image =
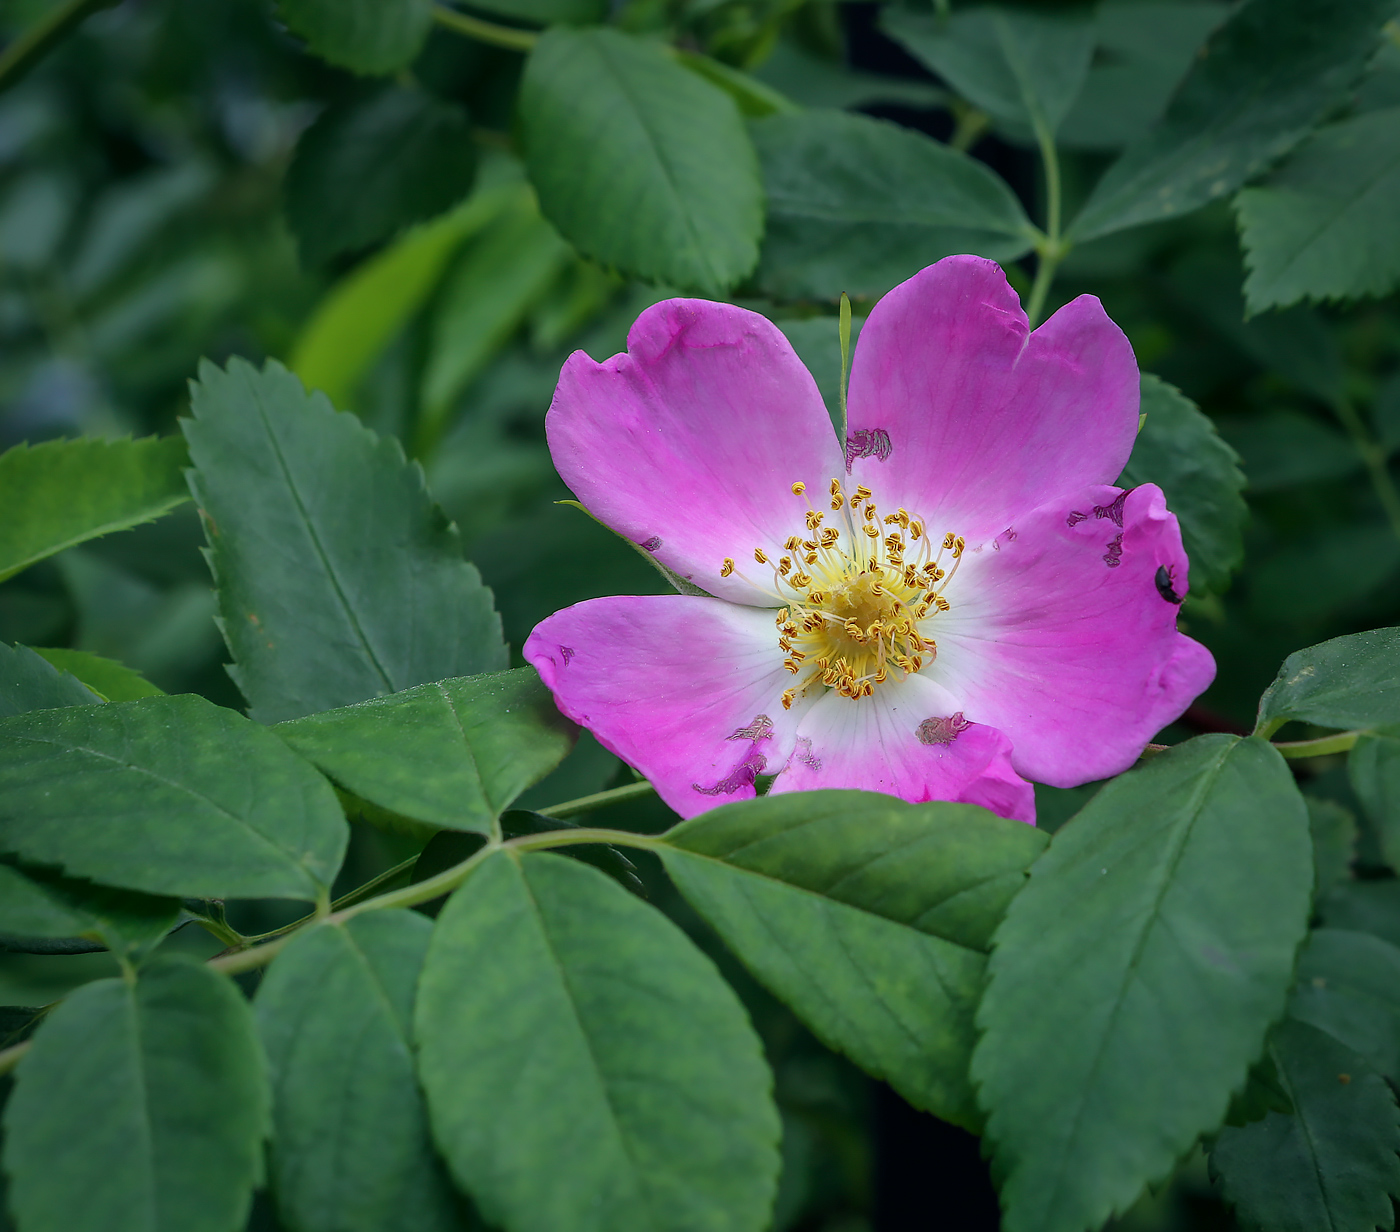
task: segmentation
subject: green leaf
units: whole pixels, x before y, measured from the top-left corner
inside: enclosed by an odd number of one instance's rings
[[[910,805],[872,792],[824,791],[761,798],[715,809],[672,829],[658,854],[679,889],[758,979],[796,1012],[826,1044],[847,1054],[866,1071],[891,1083],[908,1101],[954,1123],[976,1128],[980,1118],[966,1072],[975,1036],[973,1021],[992,933],[1046,839],[1032,827],[997,817],[975,806],[955,804]]]
[[[406,226],[442,213],[468,193],[476,172],[476,156],[467,115],[460,107],[412,89],[395,87],[326,110],[301,137],[286,177],[286,211],[305,263],[318,264],[339,253],[358,250],[395,234]]]
[[[1243,528],[1249,512],[1240,492],[1245,482],[1236,452],[1218,436],[1213,422],[1173,386],[1149,374],[1142,375],[1142,409],[1146,417],[1118,486],[1131,487],[1151,481],[1164,489],[1168,508],[1177,515],[1190,567],[1190,588],[1200,593],[1223,590],[1243,558]]]
[[[1313,931],[1299,956],[1296,985],[1288,1010],[1290,1016],[1325,1031],[1364,1057],[1379,1072],[1393,1081],[1400,1080],[1400,948],[1368,933],[1322,928]]]
[[[616,30],[555,28],[544,33],[527,62],[518,102],[527,166],[544,214],[582,254],[625,273],[711,294],[720,294],[754,268],[763,224],[762,194],[756,160],[737,107],[728,95],[676,63],[659,46]]]
[[[0,455],[0,581],[68,547],[160,517],[190,497],[182,474],[187,458],[179,438],[122,440],[84,439],[48,441],[37,446],[17,445]]]
[[[10,1180],[9,1201],[20,1228],[69,1232],[232,1232],[243,1227],[261,1171],[261,1148],[268,1124],[269,1103],[264,1066],[248,1005],[231,981],[190,960],[162,957],[148,964],[134,981],[103,979],[80,987],[47,1016],[17,1070],[15,1088],[6,1108],[4,1161]]]
[[[1306,810],[1283,758],[1262,740],[1207,735],[1176,747],[1106,784],[1037,862],[997,933],[977,1023],[984,1030],[971,1064],[999,1172],[1005,1232],[1079,1232],[1129,1208],[1146,1184],[1165,1176],[1200,1135],[1216,1129],[1285,1002],[1296,949],[1306,930],[1313,877]]]
[[[1385,628],[1335,638],[1289,655],[1260,701],[1256,730],[1269,734],[1288,720],[1298,720],[1332,728],[1367,728],[1400,721],[1400,628]]]
[[[73,675],[50,664],[29,648],[21,646],[10,647],[0,641],[0,719],[33,711],[100,703],[102,699],[93,693]]]
[[[1069,231],[1078,242],[1128,227],[1179,216],[1229,194],[1290,150],[1357,78],[1378,42],[1382,25],[1393,13],[1393,0],[1358,0],[1339,7],[1331,0],[1251,0],[1238,8],[1207,43],[1161,120],[1127,149],[1102,177]]]
[[[1095,42],[1094,11],[1086,6],[1046,12],[989,5],[959,10],[950,16],[917,13],[893,7],[883,11],[880,27],[953,87],[960,95],[995,119],[1026,136],[1039,124],[1052,136],[1069,111],[1084,84]]]
[[[421,49],[432,23],[433,0],[278,0],[278,10],[290,29],[305,39],[311,51],[331,63],[361,74],[387,74],[406,66]]]
[[[1331,800],[1304,797],[1308,807],[1313,846],[1316,895],[1320,897],[1351,876],[1351,866],[1355,858],[1358,833],[1356,819],[1350,810]]]
[[[818,110],[757,120],[751,127],[769,203],[768,225],[756,282],[776,298],[834,299],[842,292],[875,297],[926,265],[953,253],[971,252],[1005,261],[1028,252],[1035,232],[1017,199],[1002,179],[982,163],[922,135],[888,122],[836,111]]]
[[[1317,907],[1322,923],[1329,928],[1368,932],[1400,948],[1400,880],[1342,881],[1319,899]]]
[[[7,948],[17,949],[10,941],[11,937],[61,939],[80,937],[98,941],[115,951],[138,954],[150,948],[173,928],[180,911],[178,899],[153,897],[94,885],[35,871],[24,873],[10,865],[0,864],[0,933],[8,934]]]
[[[1246,1226],[1274,1232],[1366,1232],[1393,1226],[1392,1195],[1400,1196],[1400,1112],[1384,1079],[1346,1046],[1308,1024],[1287,1020],[1275,1030],[1269,1047],[1284,1087],[1295,1105],[1294,1115],[1274,1113],[1246,1127],[1221,1131],[1211,1155],[1211,1165],[1238,1217]]]
[[[419,226],[359,266],[331,289],[304,329],[295,346],[291,366],[307,387],[321,390],[334,404],[349,404],[362,378],[408,321],[424,305],[462,242],[485,226],[524,191],[520,186],[510,183],[477,190],[463,205],[437,221]]]
[[[500,670],[507,658],[490,592],[473,566],[462,560],[459,536],[426,492],[421,468],[405,460],[399,441],[377,436],[349,414],[337,414],[323,395],[307,395],[296,378],[274,362],[260,371],[236,358],[225,371],[205,362],[193,393],[194,418],[183,423],[197,470],[190,481],[206,524],[225,637],[236,663],[229,671],[250,703],[249,713],[263,723],[290,719],[445,678]]]
[[[59,671],[70,674],[104,701],[129,701],[151,696],[163,696],[163,691],[149,681],[140,673],[118,662],[84,651],[67,648],[34,648],[33,652]]]
[[[370,912],[335,926],[315,928],[298,935],[270,967],[259,988],[255,1004],[258,1027],[268,1059],[273,1095],[272,1185],[282,1220],[300,1232],[448,1232],[458,1229],[452,1192],[432,1147],[426,1113],[415,1076],[411,1024],[415,989],[432,928],[431,920],[411,911]]]
[[[420,982],[416,1019],[422,1077],[437,1141],[460,1184],[472,1195],[486,1220],[518,1232],[646,1232],[706,1228],[756,1232],[767,1226],[777,1178],[779,1125],[760,1045],[733,991],[676,926],[592,868],[555,855],[491,855],[454,894],[439,917]]]
[[[729,94],[745,117],[761,117],[774,114],[799,112],[801,108],[781,93],[757,78],[710,56],[683,49],[676,49],[676,58],[680,64]]]
[[[532,667],[497,674],[444,681],[278,725],[275,730],[291,747],[356,796],[397,814],[437,826],[489,834],[496,819],[522,791],[553,769],[571,749],[577,729],[559,714],[552,697]]]
[[[325,893],[341,862],[347,839],[347,829],[330,785],[273,734],[237,714],[191,694],[38,712],[0,720],[0,850],[30,863],[60,866],[72,875],[147,893],[200,897],[278,897],[313,900]]]
[[[1393,870],[1400,866],[1400,726],[1393,726],[1360,736],[1348,757],[1348,770],[1353,788],[1379,838],[1382,855]]]
[[[1184,3],[1154,1],[1150,3],[1103,4],[1098,7],[1095,52],[1084,85],[1059,130],[1056,142],[1063,148],[1118,150],[1143,134],[1159,118],[1180,81],[1187,74],[1199,46],[1230,10],[1210,0],[1194,0]]]
[[[434,312],[430,350],[422,378],[422,410],[418,433],[420,452],[437,441],[460,395],[496,355],[562,273],[571,255],[568,247],[529,199],[522,199],[512,208],[505,209],[465,250],[445,284]]]
[[[1235,202],[1249,272],[1244,289],[1250,313],[1307,300],[1329,300],[1385,295],[1400,281],[1400,230],[1394,223],[1400,212],[1400,108],[1387,108],[1319,129],[1261,186],[1242,190]]]

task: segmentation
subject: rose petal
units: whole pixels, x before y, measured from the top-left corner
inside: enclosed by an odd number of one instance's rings
[[[1034,789],[1013,771],[1010,759],[1011,743],[1003,733],[982,724],[964,725],[947,690],[922,675],[902,681],[887,681],[872,696],[854,701],[830,692],[811,707],[798,725],[793,759],[770,787],[770,794],[824,788],[848,788],[882,792],[913,802],[940,800],[978,804],[1003,816],[1035,822]]]
[[[936,661],[925,672],[952,692],[968,718],[1006,731],[1013,745],[1012,764],[1025,777],[1064,788],[1117,774],[1131,766],[1152,736],[1173,719],[1213,680],[1215,664],[1207,649],[1176,631],[1178,607],[1170,596],[1184,594],[1188,570],[1178,525],[1155,484],[1128,491],[1099,485],[1025,515],[982,549],[968,552],[944,594],[952,607],[928,626],[938,644]]]
[[[1140,377],[1130,344],[1093,296],[1080,296],[1027,337],[1027,319],[998,264],[968,255],[943,259],[892,290],[874,307],[859,337],[850,378],[848,454],[852,480],[870,486],[881,509],[908,508],[940,535],[951,530],[975,544],[999,532],[1009,519],[1090,483],[1113,483],[1127,461],[1137,431]]]
[[[787,712],[780,703],[791,677],[782,669],[772,613],[712,599],[674,595],[592,599],[556,613],[537,625],[525,643],[524,658],[536,667],[563,714],[591,730],[600,742],[651,780],[662,799],[683,817],[754,795],[754,778],[783,765],[792,752],[797,724],[807,705],[800,702]]]
[[[628,351],[599,364],[579,350],[565,364],[545,423],[552,455],[561,477],[593,514],[622,535],[647,548],[668,568],[712,593],[737,602],[777,606],[767,589],[771,574],[751,558],[755,546],[769,550],[803,527],[806,501],[790,492],[794,481],[805,482],[819,501],[844,464],[817,386],[781,332],[763,316],[726,304],[677,298],[646,309],[629,332]],[[755,582],[719,577],[726,556]]]

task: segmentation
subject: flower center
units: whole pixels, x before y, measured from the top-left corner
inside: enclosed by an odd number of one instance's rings
[[[942,593],[957,569],[965,547],[963,537],[949,532],[935,549],[922,520],[902,508],[882,516],[869,489],[861,485],[848,497],[838,479],[830,480],[830,517],[807,502],[804,483],[792,484],[793,493],[806,501],[805,532],[787,537],[779,551],[752,550],[755,562],[772,568],[772,586],[746,578],[770,592],[784,605],[776,614],[777,642],[786,669],[798,678],[781,698],[785,708],[814,688],[829,688],[852,700],[867,696],[893,675],[900,680],[919,671],[937,655],[937,645],[927,628],[933,617],[950,608]],[[733,559],[724,559],[721,577],[738,573]]]

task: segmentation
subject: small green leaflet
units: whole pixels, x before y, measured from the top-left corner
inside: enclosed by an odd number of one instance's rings
[[[1270,734],[1288,720],[1298,720],[1333,728],[1366,728],[1400,722],[1400,628],[1385,628],[1339,637],[1289,655],[1275,680],[1261,697],[1256,729],[1260,734]]]
[[[249,713],[260,722],[280,721],[380,696],[433,680],[500,670],[507,658],[491,596],[474,567],[463,560],[457,531],[428,497],[421,468],[407,461],[397,439],[379,437],[348,413],[337,414],[323,395],[307,395],[295,376],[273,362],[260,371],[235,359],[225,371],[205,362],[193,391],[193,419],[183,422],[196,470],[190,481],[205,521],[225,638],[236,661],[230,672],[250,703]]]
[[[180,911],[180,901],[115,890],[36,871],[25,873],[7,864],[0,864],[0,931],[8,949],[24,951],[27,947],[13,943],[11,938],[67,939],[79,937],[98,941],[117,952],[140,953],[157,943],[174,925]]]
[[[242,716],[191,694],[41,711],[0,720],[0,852],[113,886],[156,894],[198,897],[281,897],[313,901],[324,894],[339,867],[347,840],[347,828],[330,784],[270,732]]]
[[[489,834],[493,823],[524,789],[543,777],[559,763],[571,748],[577,729],[561,716],[533,667],[498,674],[436,682],[386,697],[280,724],[274,729],[291,747],[356,796],[401,816],[438,826]]]
[[[1046,839],[1032,827],[997,817],[976,806],[940,803],[913,806],[876,793],[826,791],[766,797],[713,809],[673,829],[658,853],[678,888],[719,933],[729,948],[827,1044],[844,1052],[871,1074],[887,1080],[910,1102],[958,1124],[976,1128],[981,1120],[966,1073],[974,1039],[973,1015],[980,994],[991,934]]]
[[[1289,1015],[1327,1032],[1364,1057],[1380,1073],[1392,1081],[1400,1081],[1400,948],[1369,933],[1321,927],[1313,931],[1299,956],[1296,986],[1289,1005]]]
[[[958,10],[950,15],[920,13],[892,6],[882,12],[881,27],[946,81],[966,99],[1025,138],[1039,128],[1052,137],[1083,88],[1095,43],[1095,13],[1088,5],[1041,12],[1031,9],[987,5]]]
[[[1386,1082],[1362,1058],[1328,1034],[1304,1023],[1286,1019],[1274,1032],[1268,1049],[1296,1112],[1290,1115],[1277,1112],[1241,1128],[1225,1128],[1219,1135],[1209,1161],[1226,1196],[1245,1225],[1273,1232],[1370,1232],[1393,1225],[1392,1195],[1400,1197],[1400,1111]]]
[[[768,202],[768,222],[756,281],[777,298],[831,300],[843,290],[857,296],[878,296],[926,265],[951,254],[969,252],[1001,260],[1011,260],[1030,250],[1035,232],[1014,194],[1001,178],[982,163],[931,139],[883,120],[838,111],[814,110],[792,115],[776,115],[751,124]]]
[[[405,67],[419,52],[431,26],[434,0],[278,0],[278,10],[290,29],[305,39],[310,50],[331,63],[361,74],[386,74]]]
[[[1182,215],[1229,194],[1295,146],[1358,77],[1379,41],[1381,28],[1394,11],[1392,0],[1352,0],[1339,6],[1334,0],[1248,0],[1211,36],[1161,119],[1123,153],[1098,183],[1070,230],[1073,240],[1082,241],[1125,228]]]
[[[46,442],[37,446],[17,445],[0,455],[0,581],[68,547],[160,517],[190,497],[182,473],[187,461],[184,445],[178,438],[108,439],[84,438]]]
[[[260,1035],[268,1057],[274,1102],[274,1131],[270,1156],[274,1194],[285,1223],[299,1232],[456,1232],[458,1226],[450,1184],[431,1147],[426,1113],[415,1075],[411,1031],[413,999],[433,923],[407,909],[367,913],[340,924],[301,933],[271,965],[258,990],[255,1006]]]
[[[736,996],[712,965],[672,923],[594,868],[551,854],[517,856],[504,852],[489,856],[454,894],[438,919],[420,982],[416,1013],[421,1075],[437,1142],[460,1184],[492,1224],[522,1232],[647,1232],[705,1228],[757,1232],[767,1226],[777,1178],[779,1124],[760,1044]]]
[[[55,667],[29,648],[20,646],[10,647],[0,641],[0,719],[37,710],[96,704],[103,700],[67,671]]]
[[[1400,107],[1374,111],[1317,130],[1264,184],[1241,191],[1235,202],[1249,272],[1244,289],[1250,313],[1291,304],[1301,299],[1334,300],[1387,294],[1400,280],[1400,137]]]
[[[106,701],[128,701],[150,696],[161,696],[164,692],[149,681],[140,673],[120,663],[89,652],[67,648],[41,648],[34,648],[34,653],[58,670],[70,674]]]
[[[983,1031],[971,1064],[998,1170],[1005,1232],[1081,1232],[1128,1208],[1147,1184],[1164,1177],[1199,1136],[1218,1127],[1286,1000],[1297,946],[1306,931],[1313,879],[1307,812],[1282,756],[1262,740],[1207,735],[1177,746],[1107,783],[1052,843],[998,928],[977,1021]]]
[[[43,1021],[17,1071],[15,1088],[5,1110],[4,1165],[10,1179],[9,1202],[21,1228],[89,1232],[230,1232],[243,1227],[262,1168],[262,1142],[269,1128],[269,1093],[250,1008],[231,980],[187,959],[161,957],[144,967],[134,981],[108,978],[85,985],[60,1003]]]
[[[673,61],[658,45],[615,29],[556,27],[544,33],[527,62],[518,104],[527,166],[544,214],[583,255],[627,274],[713,295],[722,293],[754,268],[763,226],[763,203],[756,159],[736,104],[729,95]]]

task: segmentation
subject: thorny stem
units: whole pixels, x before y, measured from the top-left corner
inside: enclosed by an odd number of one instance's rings
[[[93,12],[101,8],[110,7],[117,0],[61,0],[37,22],[11,42],[0,54],[0,90],[10,87],[22,78],[31,68]]]
[[[1400,496],[1388,471],[1386,451],[1371,435],[1361,418],[1348,399],[1341,396],[1334,405],[1335,413],[1350,436],[1368,471],[1371,483],[1396,536],[1400,539]]]
[[[440,25],[457,33],[487,44],[527,53],[532,50],[539,38],[538,33],[485,21],[459,12],[442,4],[436,4],[433,10],[433,18]]]
[[[1061,237],[1062,213],[1062,188],[1059,161],[1053,137],[1042,116],[1037,113],[1032,120],[1041,155],[1046,185],[1046,230],[1044,238],[1037,246],[1038,259],[1036,273],[1026,308],[1030,328],[1034,329],[1039,322],[1057,268],[1068,250]]]

